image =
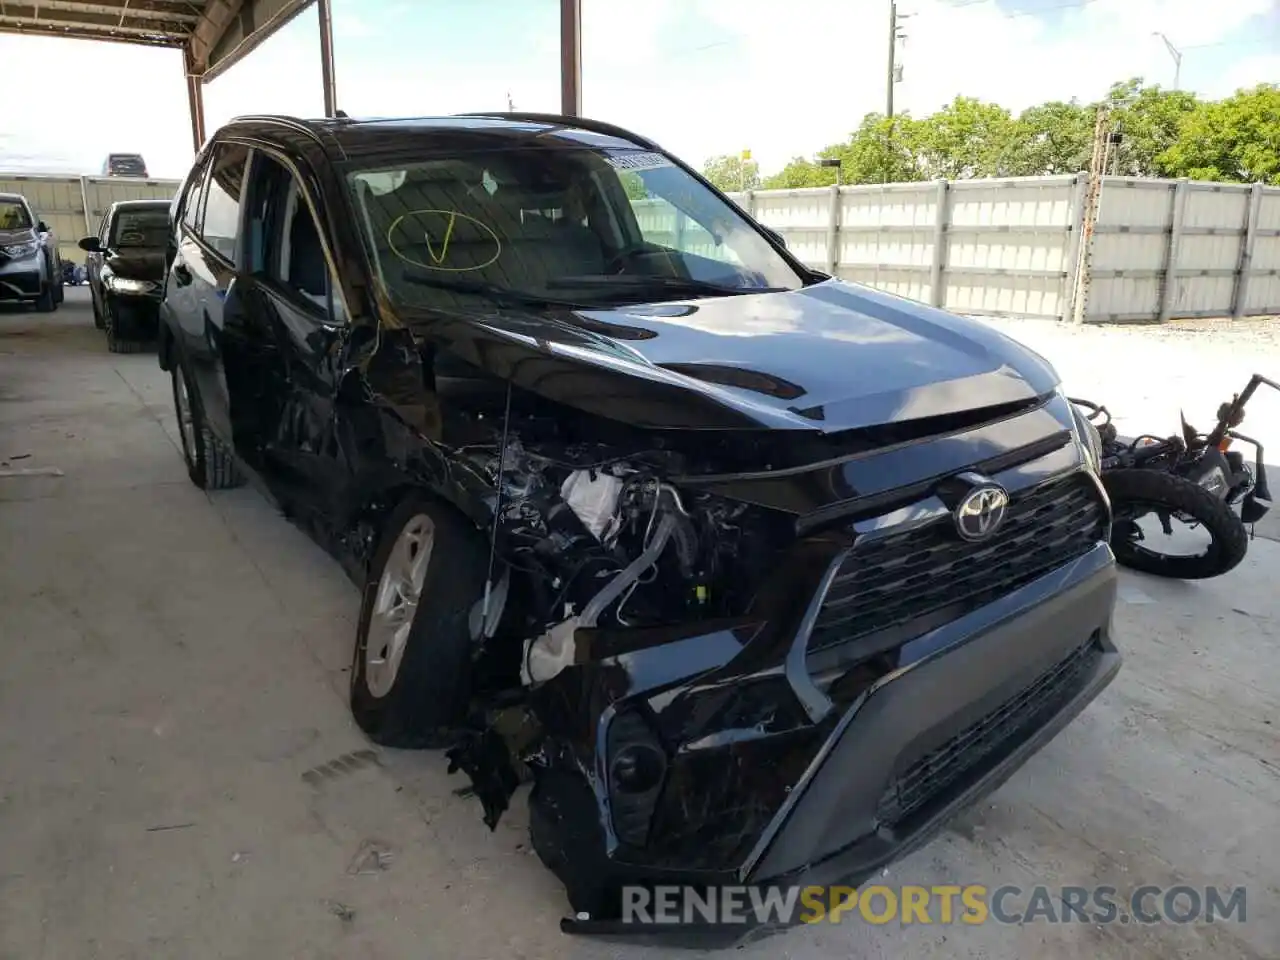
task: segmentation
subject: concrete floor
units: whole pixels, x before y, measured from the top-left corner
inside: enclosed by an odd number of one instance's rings
[[[527,848],[522,802],[491,835],[437,753],[372,752],[348,718],[344,688],[358,596],[334,564],[250,489],[206,496],[187,483],[177,447],[169,384],[152,355],[110,356],[78,288],[58,315],[0,314],[0,460],[12,468],[57,467],[63,475],[0,479],[0,841],[0,959],[206,958],[632,958],[658,951],[564,937],[556,925],[566,906],[556,883]],[[1196,926],[868,926],[860,921],[795,931],[734,954],[741,957],[1142,958],[1280,956],[1280,681],[1275,573],[1280,545],[1259,539],[1242,567],[1220,581],[1185,585],[1125,576],[1116,628],[1128,665],[1105,695],[982,807],[890,872],[885,883],[968,883],[1247,886],[1247,922]],[[375,848],[389,852],[384,869],[360,870]],[[310,772],[344,756],[341,773]]]

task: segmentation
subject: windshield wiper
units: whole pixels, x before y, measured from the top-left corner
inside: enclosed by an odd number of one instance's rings
[[[676,294],[721,296],[781,292],[787,288],[775,287],[738,287],[690,278],[671,276],[650,276],[635,274],[565,276],[552,279],[547,282],[548,288],[555,289],[572,288],[612,287],[629,292],[634,289],[639,292],[650,291]]]
[[[422,275],[406,271],[401,276],[405,282],[415,285],[480,296],[502,303],[539,307],[552,306],[579,307],[581,304],[568,300],[549,297],[535,293],[508,288],[481,281],[453,280]]]

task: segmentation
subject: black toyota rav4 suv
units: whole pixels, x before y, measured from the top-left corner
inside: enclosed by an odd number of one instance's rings
[[[650,141],[606,124],[557,116],[508,114],[376,121],[240,118],[220,130],[203,150],[175,202],[160,333],[191,480],[207,489],[250,480],[342,562],[364,595],[352,657],[350,703],[357,723],[379,745],[446,748],[492,826],[528,778],[533,847],[567,887],[575,930],[614,930],[624,884],[857,883],[929,838],[946,820],[1003,781],[1105,688],[1121,664],[1110,634],[1116,582],[1095,432],[1072,410],[1046,360],[975,321],[819,274],[694,172]]]

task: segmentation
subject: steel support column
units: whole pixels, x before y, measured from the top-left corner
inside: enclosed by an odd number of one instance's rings
[[[186,81],[194,151],[198,153],[205,140],[205,120],[203,98],[203,80],[201,76],[195,73],[191,55],[189,50],[184,50],[184,70]]]
[[[582,112],[581,81],[581,0],[560,0],[561,26],[561,74],[562,114],[568,116],[580,116]]]
[[[336,86],[334,68],[332,22],[330,0],[317,0],[318,18],[319,23],[324,109],[325,117],[336,117]]]

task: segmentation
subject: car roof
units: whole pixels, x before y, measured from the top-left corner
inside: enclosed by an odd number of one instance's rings
[[[139,199],[135,200],[130,200],[116,201],[112,206],[112,210],[137,209],[142,209],[155,208],[168,210],[172,204],[172,200],[168,199]]]
[[[437,152],[537,146],[590,147],[600,149],[659,149],[652,141],[614,125],[587,119],[551,114],[521,113],[475,113],[445,116],[355,119],[347,118],[309,120],[273,115],[236,118],[218,132],[225,135],[248,134],[280,145],[302,134],[321,143],[335,161],[418,151]]]
[[[0,200],[17,200],[26,202],[26,199],[24,195],[16,193],[0,193]]]

